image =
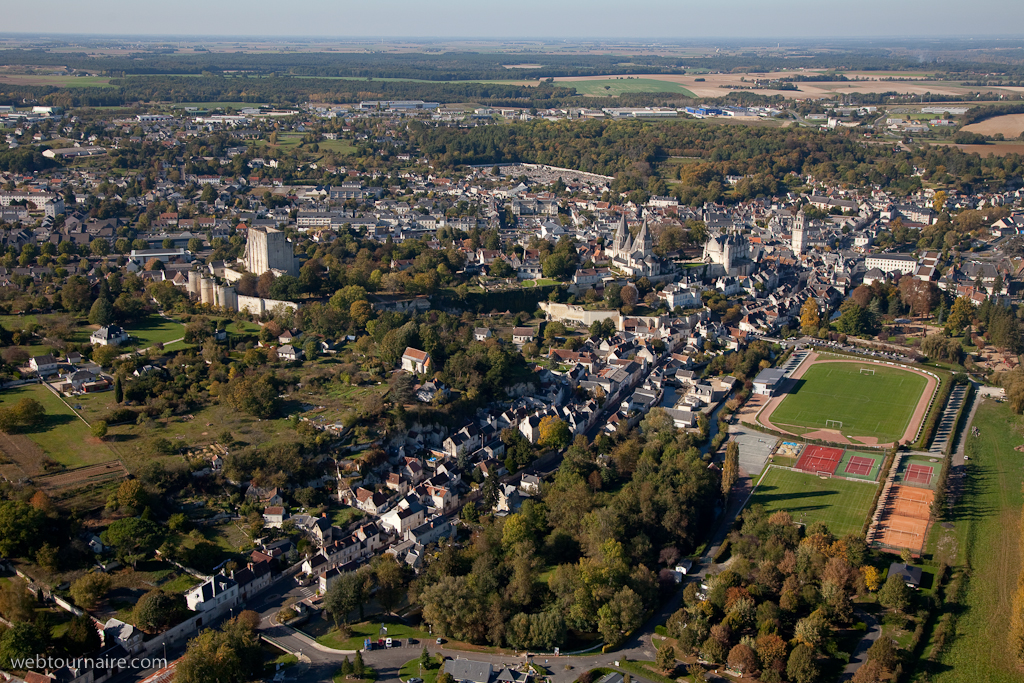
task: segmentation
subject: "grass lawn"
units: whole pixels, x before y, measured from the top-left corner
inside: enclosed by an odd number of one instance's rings
[[[755,491],[750,504],[762,504],[768,512],[784,510],[790,513],[796,522],[809,525],[815,522],[824,522],[836,537],[860,532],[866,519],[870,514],[876,487],[868,483],[853,482],[834,478],[822,479],[814,475],[771,467]]]
[[[542,286],[555,285],[559,284],[558,280],[543,278],[533,280],[526,280],[522,281],[521,285],[523,288],[538,287]]]
[[[375,640],[388,637],[405,639],[412,638],[423,640],[432,638],[431,634],[397,621],[376,621],[366,622],[350,625],[352,636],[343,641],[336,632],[330,632],[317,638],[317,642],[336,649],[349,650],[362,649],[366,637]],[[381,634],[380,630],[382,626],[387,628],[386,634]]]
[[[841,433],[848,436],[875,437],[881,442],[892,442],[901,438],[908,425],[918,401],[926,385],[926,378],[908,371],[871,364],[839,363],[816,363],[809,368],[795,388],[771,414],[770,419],[776,425],[792,428],[799,433],[825,428],[827,419],[842,421]],[[874,375],[862,374],[861,368],[874,369]]]
[[[656,93],[660,92],[678,94],[694,97],[693,93],[685,87],[676,83],[654,79],[628,78],[623,77],[598,80],[564,81],[559,81],[555,84],[560,87],[574,87],[580,95],[600,97],[605,96],[616,96],[626,93]]]
[[[346,506],[339,507],[341,508],[331,510],[330,513],[333,525],[337,526],[343,529],[347,527],[353,521],[363,517],[364,513],[357,508]]]
[[[156,343],[166,343],[184,337],[184,327],[180,322],[163,318],[157,315],[150,315],[145,319],[127,326],[127,330],[132,337],[142,347],[149,347]]]
[[[1012,414],[1008,405],[984,401],[978,408],[973,424],[980,430],[980,437],[964,437],[980,442],[970,458],[967,480],[963,497],[957,503],[953,521],[960,566],[969,563],[970,571],[962,612],[958,619],[955,639],[948,644],[937,672],[931,678],[936,683],[964,683],[978,681],[989,683],[1009,683],[1022,680],[1006,637],[1005,625],[1009,624],[1011,602],[1021,565],[1020,540],[1020,513],[1024,498],[1021,491],[1021,482],[1024,478],[1024,457],[1012,449],[1024,441],[1024,425],[1021,418]]]
[[[320,152],[332,152],[343,155],[350,155],[355,153],[356,147],[349,140],[340,139],[338,140],[323,140],[318,142]]]
[[[400,680],[405,681],[411,678],[418,677],[423,679],[424,683],[435,683],[437,676],[440,671],[440,667],[436,659],[432,657],[430,665],[425,668],[421,668],[419,656],[408,661],[400,668],[398,676]]]
[[[90,427],[77,418],[73,411],[50,391],[41,385],[27,385],[4,390],[0,395],[0,405],[9,406],[24,398],[32,398],[40,402],[46,410],[46,416],[43,425],[34,431],[14,436],[15,440],[20,436],[27,437],[41,448],[47,456],[68,467],[76,467],[111,460],[117,458],[108,445],[92,436]]]

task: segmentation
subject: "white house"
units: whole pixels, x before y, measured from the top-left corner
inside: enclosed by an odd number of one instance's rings
[[[185,593],[186,604],[190,610],[198,612],[206,612],[216,609],[222,611],[227,607],[237,606],[239,599],[238,583],[231,578],[221,575],[215,575],[203,583],[191,589]]]
[[[430,371],[431,364],[431,359],[429,354],[424,351],[419,350],[412,347],[407,347],[401,358],[401,365],[403,370],[419,374],[424,374]]]
[[[90,343],[98,345],[107,345],[118,346],[128,341],[129,337],[128,333],[122,328],[116,325],[111,325],[101,328],[92,333],[90,337]]]
[[[51,374],[57,371],[58,367],[58,361],[50,354],[40,356],[32,357],[29,362],[29,366],[40,375],[44,375]]]

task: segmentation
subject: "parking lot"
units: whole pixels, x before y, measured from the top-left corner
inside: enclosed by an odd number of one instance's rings
[[[773,436],[749,429],[741,425],[732,425],[730,429],[730,438],[738,443],[739,449],[739,458],[740,470],[755,478],[761,471],[779,439]]]

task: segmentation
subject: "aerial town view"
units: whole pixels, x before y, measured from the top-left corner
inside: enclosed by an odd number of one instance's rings
[[[1024,672],[1024,12],[1006,0],[841,7],[836,3],[561,3],[273,3],[263,0],[157,5],[56,0],[46,7],[4,7],[0,40],[0,683],[699,683],[1021,683]]]

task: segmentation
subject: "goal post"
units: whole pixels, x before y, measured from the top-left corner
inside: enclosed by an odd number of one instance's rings
[[[836,420],[826,420],[825,423],[826,428],[832,428],[841,429],[843,424],[842,421]]]
[[[832,473],[824,471],[820,471],[816,472],[817,476],[822,479],[831,478],[832,474]]]
[[[860,370],[860,374],[865,375],[874,375],[875,373],[875,369],[873,368],[861,368]]]

